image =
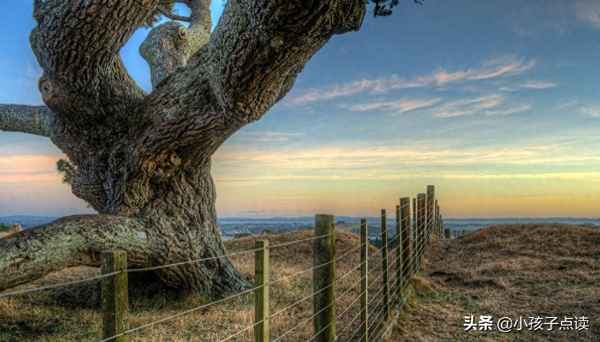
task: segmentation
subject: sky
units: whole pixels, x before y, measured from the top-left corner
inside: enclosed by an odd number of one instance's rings
[[[423,7],[404,0],[390,18],[367,18],[360,32],[334,37],[306,66],[291,92],[259,121],[237,132],[214,156],[213,171],[218,193],[217,209],[220,216],[305,216],[319,212],[353,216],[374,215],[382,208],[392,209],[400,198],[422,192],[427,184],[434,184],[445,217],[600,217],[600,0],[497,0],[427,0]],[[84,203],[73,196],[56,171],[55,163],[63,154],[46,139],[29,135],[0,132],[0,215],[27,214],[55,216],[91,212]],[[31,1],[9,0],[0,3],[0,43],[3,49],[0,59],[0,103],[42,104],[36,84],[41,71],[28,45],[28,34],[34,26]],[[129,71],[145,90],[151,91],[149,69],[137,51],[148,30],[141,28],[120,52]],[[213,16],[216,22],[224,6],[221,0],[213,0]]]

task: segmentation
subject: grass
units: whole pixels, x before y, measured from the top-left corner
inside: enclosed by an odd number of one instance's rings
[[[99,309],[99,284],[91,284],[0,300],[0,341],[99,341],[102,317]],[[131,336],[130,341],[218,341],[252,325],[254,318],[254,305],[253,294],[248,294],[220,305],[216,305],[135,333]],[[136,327],[212,301],[200,295],[183,296],[163,289],[158,290],[131,284],[129,327]],[[271,250],[272,280],[285,278],[312,267],[312,241]],[[276,337],[305,320],[306,324],[301,325],[281,341],[306,341],[313,335],[312,320],[312,301],[309,299],[274,317],[271,324],[272,336]],[[312,270],[291,278],[284,279],[271,287],[271,313],[277,312],[312,294]],[[338,230],[336,245],[339,257],[348,251],[354,251],[337,264],[338,277],[356,268],[360,261],[358,236]],[[338,297],[336,303],[339,312],[348,307],[361,291],[358,286],[359,272],[355,270],[337,284]],[[32,285],[38,286],[83,278],[97,274],[98,269],[79,267],[52,274]],[[243,276],[252,282],[254,270],[254,254],[234,256],[232,260]],[[260,239],[268,239],[272,245],[313,237],[311,230],[279,235],[262,235]],[[230,253],[254,248],[255,238],[246,237],[225,242]],[[360,310],[357,302],[340,320],[348,322]],[[252,330],[250,329],[230,341],[246,341],[253,340]],[[380,265],[377,249],[373,248],[373,261]],[[374,283],[371,292],[375,293],[378,289]]]
[[[390,341],[579,341],[600,341],[600,263],[597,257],[600,252],[600,230],[581,226],[557,225],[503,225],[490,227],[453,240],[434,241],[426,256],[425,263],[420,281],[427,284],[418,293],[403,314],[399,325]],[[588,316],[591,322],[591,329],[587,331],[525,331],[509,333],[487,332],[464,332],[464,316],[471,314],[477,316],[489,314],[495,317],[509,316],[513,318],[533,316]]]
[[[7,232],[9,231],[11,227],[8,225],[1,223],[0,224],[0,232]]]
[[[413,280],[406,291],[407,304],[401,314],[398,323],[386,341],[590,341],[591,336],[600,336],[600,231],[584,227],[545,225],[495,226],[453,240],[434,240],[428,249],[422,270]],[[98,341],[101,329],[98,283],[0,300],[0,341]],[[253,294],[189,314],[133,334],[130,341],[218,341],[254,324]],[[463,316],[471,314],[490,314],[496,316],[584,314],[592,319],[592,329],[586,335],[574,332],[559,334],[538,331],[507,334],[489,333],[464,333]],[[135,328],[211,301],[200,295],[184,296],[172,291],[156,288],[140,279],[132,281],[129,325]],[[271,250],[272,279],[281,279],[312,267],[312,242],[307,242]],[[308,341],[313,335],[312,320],[312,302],[308,300],[273,318],[271,326],[273,339],[305,320],[296,330],[280,341]],[[347,340],[359,325],[356,321],[349,325],[359,312],[358,302],[350,306],[359,293],[359,274],[355,270],[337,284],[337,312],[350,308],[337,322],[341,342]],[[312,293],[312,271],[274,284],[271,290],[271,313],[278,312]],[[377,249],[371,248],[369,296],[375,299],[370,311],[374,317],[380,312],[379,282],[381,259]],[[79,267],[49,275],[33,285],[51,284],[96,275],[97,269]],[[336,245],[338,257],[360,245],[358,236],[345,231],[338,231]],[[254,254],[234,256],[233,262],[247,280],[253,281]],[[310,230],[285,234],[260,236],[273,245],[312,237]],[[351,271],[359,264],[360,256],[357,250],[337,264],[338,277]],[[245,237],[225,242],[229,252],[253,249],[256,237]],[[252,341],[251,329],[229,341]]]

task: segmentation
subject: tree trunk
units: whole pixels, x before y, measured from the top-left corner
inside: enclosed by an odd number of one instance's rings
[[[44,275],[70,266],[81,265],[98,266],[100,252],[111,249],[127,250],[130,268],[152,267],[207,258],[219,257],[208,261],[196,262],[153,270],[166,285],[186,290],[199,290],[210,295],[223,295],[236,292],[248,286],[235,269],[227,257],[217,222],[214,185],[210,172],[210,162],[203,166],[192,169],[182,169],[167,181],[135,190],[156,194],[144,207],[137,210],[124,206],[119,208],[123,212],[137,212],[134,217],[104,215],[96,216],[78,216],[59,220],[48,225],[25,231],[0,241],[0,273],[4,275],[0,280],[0,290],[34,280]]]
[[[216,192],[210,172],[210,164],[189,170],[183,169],[167,182],[155,185],[153,192],[157,194],[141,212],[148,227],[147,231],[152,251],[150,265],[160,265],[182,261],[219,257],[213,260],[157,270],[159,276],[167,285],[187,289],[201,289],[213,294],[231,293],[243,289],[246,285],[227,257],[218,226],[215,206]]]
[[[31,46],[44,73],[38,87],[47,107],[0,105],[0,129],[46,136],[68,156],[57,165],[76,196],[84,200],[102,215],[66,218],[0,241],[0,290],[24,283],[65,267],[81,264],[98,265],[98,254],[105,250],[117,248],[128,251],[130,267],[149,267],[215,257],[211,260],[155,270],[160,279],[170,286],[220,295],[240,290],[247,286],[226,257],[216,218],[214,185],[210,173],[210,158],[227,138],[246,125],[261,118],[270,108],[288,93],[305,64],[333,35],[360,29],[367,5],[364,0],[228,0],[216,30],[210,33],[210,0],[174,1],[190,6],[191,16],[182,18],[191,24],[167,23],[154,28],[141,48],[142,55],[150,65],[154,89],[146,95],[129,75],[118,53],[135,31],[175,2],[170,0],[35,0],[34,14],[37,24],[30,36]]]

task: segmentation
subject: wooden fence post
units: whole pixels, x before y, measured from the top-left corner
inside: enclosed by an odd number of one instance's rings
[[[269,301],[269,277],[270,273],[269,254],[269,240],[260,240],[256,241],[255,264],[255,287],[257,287],[255,291],[255,320],[254,333],[256,342],[267,342],[270,340]]]
[[[418,209],[417,218],[417,225],[419,226],[418,251],[417,250],[418,258],[418,271],[421,267],[421,262],[422,256],[424,249],[424,244],[426,233],[426,194],[420,193],[417,197],[417,205]]]
[[[385,318],[388,318],[390,314],[390,303],[389,280],[389,261],[388,240],[387,221],[386,210],[382,208],[381,213],[381,228],[382,250],[382,262],[383,280],[384,312]]]
[[[102,280],[101,291],[103,318],[103,339],[107,339],[122,333],[128,329],[128,286],[127,261],[127,253],[124,251],[108,251],[101,254],[101,270],[102,274],[107,274],[117,272],[122,272]],[[129,339],[127,335],[123,335],[112,339],[112,341],[121,342],[127,342]]]
[[[400,205],[396,205],[396,253],[395,268],[396,272],[395,293],[395,301],[400,304],[403,277],[402,274],[403,273],[402,266],[402,255],[403,241],[402,243],[404,237],[402,233],[401,209]]]
[[[335,217],[332,215],[321,215],[316,215],[315,224],[315,236],[329,235],[328,236],[315,240],[313,246],[314,269],[313,274],[313,293],[315,294],[313,298],[313,308],[315,316],[313,321],[316,337],[315,341],[322,342],[334,342],[336,335],[336,322],[335,289],[336,268],[335,259],[336,250],[335,241]]]
[[[438,214],[438,222],[440,234],[440,236],[443,235],[444,229],[442,217],[440,213],[439,212]],[[438,213],[439,211],[439,209],[438,207]]]
[[[434,225],[433,223],[434,230],[434,234],[439,238],[441,238],[443,234],[443,233],[444,232],[440,231],[439,220],[439,208],[438,201],[439,200],[435,199],[434,210]]]
[[[403,279],[407,281],[410,277],[410,274],[412,266],[411,246],[412,242],[412,231],[410,213],[410,198],[405,197],[400,199],[401,215],[402,228],[402,232],[403,242],[402,240],[403,248],[402,247],[403,255]]]
[[[360,237],[361,239],[361,307],[361,323],[360,328],[362,337],[360,339],[361,342],[369,342],[369,333],[368,329],[369,325],[368,302],[368,237],[367,232],[368,230],[367,221],[364,217],[361,221]]]
[[[433,234],[434,223],[435,215],[434,217],[435,194],[435,185],[427,185],[427,201],[426,205],[427,209],[427,215],[426,219],[427,229],[426,243],[429,243],[431,239],[431,235]]]
[[[440,229],[443,230],[445,229],[443,217],[440,213]]]
[[[417,273],[418,267],[417,263],[418,261],[418,254],[417,256],[418,248],[418,235],[419,227],[417,224],[417,213],[418,211],[416,198],[412,198],[412,217],[413,237],[412,256],[413,266],[413,273]]]

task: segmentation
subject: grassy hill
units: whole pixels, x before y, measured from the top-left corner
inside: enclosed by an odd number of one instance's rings
[[[545,225],[525,225],[521,226],[496,226],[453,240],[434,241],[427,253],[423,270],[413,282],[409,292],[414,294],[388,341],[590,341],[591,332],[600,335],[600,231],[584,227]],[[97,341],[101,328],[101,316],[98,311],[99,295],[98,284],[72,287],[26,296],[0,300],[0,341]],[[131,337],[131,341],[218,341],[253,324],[253,295],[247,295],[235,300],[196,312],[136,333]],[[592,330],[586,335],[575,332],[556,334],[538,331],[507,334],[489,333],[464,333],[463,316],[471,313],[497,315],[541,315],[584,314],[592,319]],[[312,267],[312,241],[276,249],[271,252],[272,279],[286,279],[272,286],[272,314],[288,307],[312,293],[311,271],[289,278],[284,278]],[[130,326],[136,327],[198,306],[210,300],[201,296],[184,296],[132,279]],[[272,337],[276,337],[304,320],[309,320],[281,341],[308,341],[312,335],[312,303],[309,299],[276,316],[272,322]],[[358,272],[354,271],[337,285],[337,312],[347,309],[359,293]],[[97,269],[80,267],[53,274],[39,281],[36,285],[57,283],[97,274]],[[360,242],[357,236],[340,230],[336,243],[338,256],[355,249]],[[340,341],[348,340],[357,323],[349,325],[359,308],[355,305],[338,322]],[[274,245],[312,237],[312,231],[302,231],[287,234],[262,236]],[[254,268],[253,254],[234,256],[233,261],[248,280],[252,280]],[[225,242],[230,253],[254,248],[255,237],[246,237]],[[338,263],[338,276],[351,271],[359,264],[359,254],[356,250]],[[371,279],[378,278],[381,261],[377,250],[372,248]],[[252,341],[252,331],[248,330],[230,341]],[[372,282],[370,293],[374,298],[381,285]]]
[[[402,322],[394,332],[393,341],[600,341],[600,230],[582,226],[554,225],[508,225],[491,227],[453,240],[435,241],[426,257],[424,271],[418,282],[417,295],[401,318]],[[507,316],[514,318],[532,316],[562,316],[584,315],[590,318],[591,331],[525,331],[508,333],[490,332],[464,332],[464,315],[478,315]]]

